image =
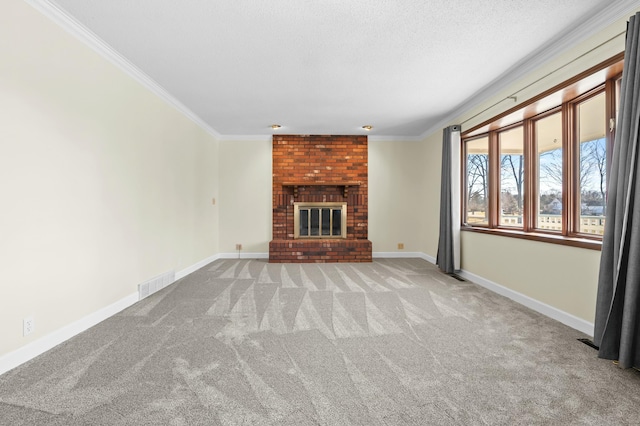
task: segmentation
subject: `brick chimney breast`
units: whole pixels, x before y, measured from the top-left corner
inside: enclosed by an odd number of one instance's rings
[[[273,239],[270,243],[269,256],[270,262],[293,262],[302,263],[325,262],[370,262],[372,255],[372,245],[368,238],[368,136],[290,135],[274,135],[272,156],[273,166]],[[300,238],[294,240],[294,208],[292,200],[296,202],[347,202],[347,234],[345,239]]]

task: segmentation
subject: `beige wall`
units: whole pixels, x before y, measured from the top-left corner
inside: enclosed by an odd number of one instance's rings
[[[221,253],[236,253],[236,244],[242,244],[242,253],[256,253],[267,254],[272,234],[272,142],[270,138],[266,140],[241,141],[235,140],[220,142],[220,240],[219,245]]]
[[[461,265],[464,270],[565,312],[592,323],[594,319],[598,269],[600,252],[596,251],[504,237],[463,232]],[[586,41],[553,59],[468,112],[454,120],[449,124],[463,124],[463,130],[470,128],[513,106],[515,102],[508,100],[500,102],[503,98],[516,94],[521,102],[607,59],[624,50],[624,33],[626,26],[626,18],[620,20]],[[424,143],[429,146],[428,157],[440,156],[441,132],[428,136]],[[436,257],[438,221],[430,221],[430,230],[424,234],[427,239],[435,238],[436,246],[429,240],[426,254]],[[429,192],[430,202],[439,205],[439,193]],[[634,15],[633,9],[627,16]]]
[[[169,270],[179,271],[217,253],[217,208],[210,200],[217,195],[217,142],[197,125],[22,1],[8,0],[0,5],[0,194],[0,257],[3,267],[0,285],[0,356],[20,347],[136,292],[137,284]],[[36,332],[26,337],[22,337],[22,319],[28,316],[34,316]]]
[[[424,238],[425,232],[433,232],[423,218],[430,217],[429,221],[438,220],[439,203],[427,202],[434,196],[439,197],[439,186],[433,184],[440,179],[440,158],[427,155],[429,148],[427,144],[413,141],[379,141],[374,138],[369,141],[369,238],[373,243],[373,252],[426,252],[437,244],[437,228],[435,245],[432,238]],[[221,140],[220,145],[220,196],[219,200],[220,218],[220,253],[236,253],[235,246],[239,242],[243,247],[242,253],[268,253],[268,244],[272,237],[271,216],[272,179],[271,140],[257,141]],[[398,250],[396,243],[404,243],[404,250]]]
[[[440,159],[426,155],[432,147],[423,143],[412,141],[382,141],[371,137],[368,144],[369,176],[369,238],[372,242],[374,253],[396,253],[426,252],[430,245],[430,238],[425,238],[425,234],[431,231],[429,224],[433,215],[437,218],[438,204],[428,203],[437,189],[439,195],[439,181]],[[404,243],[404,249],[398,249],[398,243]]]
[[[190,120],[20,0],[6,0],[0,6],[0,179],[0,254],[4,267],[0,290],[0,356],[18,348],[136,292],[137,284],[169,270],[179,271],[218,253],[235,253],[235,243],[242,243],[244,253],[267,253],[271,234],[271,141],[217,141]],[[376,252],[420,252],[436,257],[438,229],[441,133],[437,131],[422,142],[374,141],[369,142],[369,236]],[[591,322],[593,318],[598,252],[494,236],[463,233],[463,269]],[[487,108],[526,85],[531,87],[517,93],[519,102],[623,50],[625,20],[619,22],[543,66],[451,122],[468,128],[514,105],[509,100]],[[37,331],[22,338],[22,318],[33,315]],[[564,65],[561,70],[533,84],[539,78]],[[396,249],[399,242],[405,243],[405,250]],[[613,37],[613,41],[587,52]]]
[[[598,272],[600,251],[576,248],[540,242],[468,232],[462,232],[461,259],[463,269],[485,278],[544,303],[593,323],[596,292],[596,281]]]
[[[438,218],[438,205],[426,202],[427,198],[423,196],[437,190],[439,198],[439,188],[432,185],[434,179],[439,180],[439,159],[427,157],[428,146],[418,142],[396,141],[379,141],[369,140],[369,238],[373,243],[373,252],[424,252],[429,245],[422,236],[429,229],[424,220],[424,214]],[[268,244],[272,237],[271,218],[272,177],[271,140],[254,141],[222,140],[220,144],[220,253],[236,253],[235,246],[239,242],[243,247],[242,253],[268,253]],[[404,243],[404,250],[396,249],[399,242]]]

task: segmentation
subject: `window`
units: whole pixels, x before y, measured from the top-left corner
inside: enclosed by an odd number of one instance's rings
[[[513,109],[462,134],[464,158],[464,229],[599,249],[605,223],[607,170],[613,143],[622,68],[622,55],[618,55],[586,72],[534,98],[530,103]]]
[[[522,227],[524,192],[524,141],[523,126],[499,132],[500,161],[500,225]]]
[[[605,215],[606,205],[607,139],[606,141],[607,126],[605,102],[605,92],[599,92],[594,96],[575,104],[575,109],[577,133],[576,142],[578,146],[579,176],[577,196],[581,219],[588,219],[580,223],[590,222],[592,227],[597,227],[598,220]],[[578,231],[582,233],[596,233],[602,235],[605,228],[591,228],[581,225]]]
[[[534,121],[534,139],[537,169],[536,194],[535,200],[537,204],[538,223],[552,223],[557,225],[545,227],[554,231],[562,231],[562,204],[563,158],[562,117],[560,112],[556,112],[550,115],[546,115]]]
[[[465,222],[469,224],[478,225],[488,225],[488,213],[489,169],[488,159],[489,157],[489,144],[487,136],[474,140],[470,140],[465,143],[466,169],[466,207]]]

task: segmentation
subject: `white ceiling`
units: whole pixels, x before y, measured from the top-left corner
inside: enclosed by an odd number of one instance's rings
[[[273,134],[270,125],[278,122],[283,128],[275,132],[291,134],[363,134],[362,125],[374,125],[370,134],[383,137],[418,138],[442,125],[444,120],[482,100],[480,95],[509,82],[504,77],[526,68],[569,39],[583,39],[620,16],[611,15],[611,8],[624,12],[639,2],[630,0],[462,0],[435,1],[411,0],[156,0],[30,0],[94,34],[161,87],[181,107],[206,124],[218,136],[233,138]],[[606,23],[597,17],[607,15]]]

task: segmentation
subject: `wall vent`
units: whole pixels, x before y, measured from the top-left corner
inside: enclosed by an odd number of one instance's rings
[[[141,300],[171,284],[175,281],[175,271],[171,271],[167,272],[138,285],[139,296],[139,300]]]
[[[577,340],[596,350],[599,350],[599,347],[595,345],[595,343],[589,339],[583,338],[578,338]]]

